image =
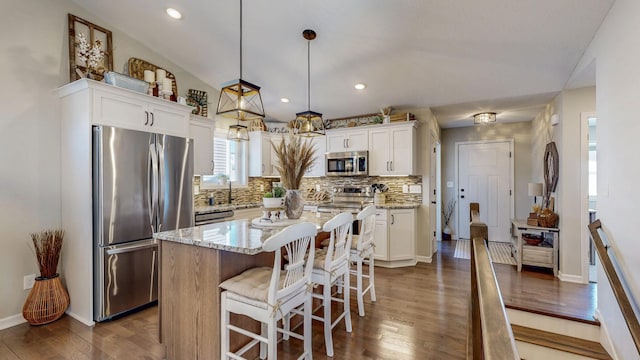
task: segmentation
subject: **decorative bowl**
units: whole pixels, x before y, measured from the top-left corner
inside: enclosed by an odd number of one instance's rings
[[[522,235],[522,239],[527,245],[536,246],[537,246],[545,240],[542,236],[537,235],[525,234]]]

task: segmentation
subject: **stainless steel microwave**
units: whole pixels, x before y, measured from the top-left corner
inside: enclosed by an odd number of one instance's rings
[[[355,176],[368,175],[368,151],[356,151],[352,152],[343,152],[325,153],[325,172],[327,176]]]

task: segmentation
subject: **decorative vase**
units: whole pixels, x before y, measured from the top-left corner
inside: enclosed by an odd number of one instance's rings
[[[299,219],[304,209],[304,197],[301,190],[286,190],[284,201],[285,207],[285,213],[288,219]]]
[[[39,277],[35,279],[35,283],[28,296],[25,302],[22,310],[23,316],[31,325],[39,325],[52,322],[60,318],[64,313],[68,307],[70,302],[69,296],[61,281],[59,274],[56,274],[49,278]]]
[[[278,208],[282,206],[282,202],[283,198],[263,198],[263,207],[266,208]]]

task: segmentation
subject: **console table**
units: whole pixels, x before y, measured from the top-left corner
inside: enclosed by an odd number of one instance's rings
[[[515,243],[513,247],[518,271],[521,271],[522,265],[529,265],[549,268],[553,269],[554,276],[557,276],[558,270],[558,253],[559,229],[528,225],[526,220],[512,220],[512,234],[515,239]],[[523,236],[527,234],[541,236],[544,240],[538,245],[532,245],[527,243],[523,240]]]

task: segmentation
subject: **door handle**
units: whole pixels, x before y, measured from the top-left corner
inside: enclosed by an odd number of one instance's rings
[[[153,126],[154,124],[154,113],[150,112],[151,117],[151,121],[150,126]]]
[[[144,125],[148,125],[149,121],[149,112],[147,111],[145,111],[145,121]]]
[[[393,171],[393,163],[394,162],[390,161],[389,162],[390,166],[389,164],[390,170],[391,171]]]

